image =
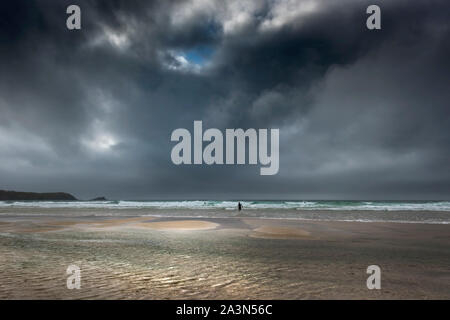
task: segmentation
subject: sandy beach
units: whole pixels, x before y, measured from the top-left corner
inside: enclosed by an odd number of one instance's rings
[[[0,299],[450,299],[450,225],[440,224],[318,221],[240,217],[216,218],[166,218],[146,216],[105,217],[89,216],[74,217],[2,215],[0,221]],[[368,290],[366,286],[366,267],[376,264],[381,267],[381,290]],[[73,263],[81,268],[81,290],[68,290],[66,268]]]

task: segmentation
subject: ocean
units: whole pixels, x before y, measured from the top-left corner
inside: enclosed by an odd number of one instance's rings
[[[143,201],[117,200],[115,201],[0,201],[0,216],[22,215],[93,216],[132,216],[183,217],[211,217],[216,218],[239,217],[254,217],[259,218],[340,221],[383,222],[450,224],[450,201],[311,201],[241,201],[244,209],[240,213],[237,209],[237,201],[185,200],[187,201]]]

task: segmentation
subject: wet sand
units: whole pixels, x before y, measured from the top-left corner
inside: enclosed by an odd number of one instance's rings
[[[219,224],[207,221],[197,220],[175,220],[171,221],[150,222],[150,223],[146,222],[140,223],[139,226],[145,227],[157,230],[185,231],[202,230],[206,230],[218,228]]]
[[[342,222],[263,219],[241,217],[225,218],[211,218],[105,217],[0,216],[0,299],[450,299],[450,225],[427,224]],[[374,264],[381,267],[381,290],[368,290],[366,286],[366,267]],[[66,286],[66,268],[73,263],[81,268],[81,289],[68,290]]]

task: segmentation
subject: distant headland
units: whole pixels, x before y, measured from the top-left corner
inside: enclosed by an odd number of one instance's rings
[[[74,201],[79,200],[72,195],[68,193],[62,192],[46,193],[24,192],[10,191],[4,190],[0,190],[0,201],[10,201],[31,200],[35,200],[33,201],[39,200],[54,201],[59,200],[70,201]]]
[[[77,201],[81,200],[79,199],[68,193],[64,192],[42,193],[30,192],[21,192],[5,190],[0,190],[0,201],[60,201]],[[100,196],[86,201],[108,201],[106,197]]]

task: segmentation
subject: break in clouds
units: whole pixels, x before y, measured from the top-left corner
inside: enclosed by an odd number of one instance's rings
[[[0,9],[0,189],[32,191],[67,191],[82,199],[104,194],[107,198],[150,199],[184,198],[333,199],[448,199],[450,192],[450,89],[450,5],[448,1],[393,0],[388,1],[274,0],[235,1],[207,0],[173,1],[23,1],[1,1]],[[177,166],[172,163],[170,134],[177,128],[192,130],[194,120],[202,120],[204,128],[280,128],[279,173],[272,176],[259,176],[259,167],[250,165],[218,166]],[[65,9],[71,4],[80,5],[82,30],[67,30]],[[382,30],[368,30],[366,9],[371,3],[381,6]]]

